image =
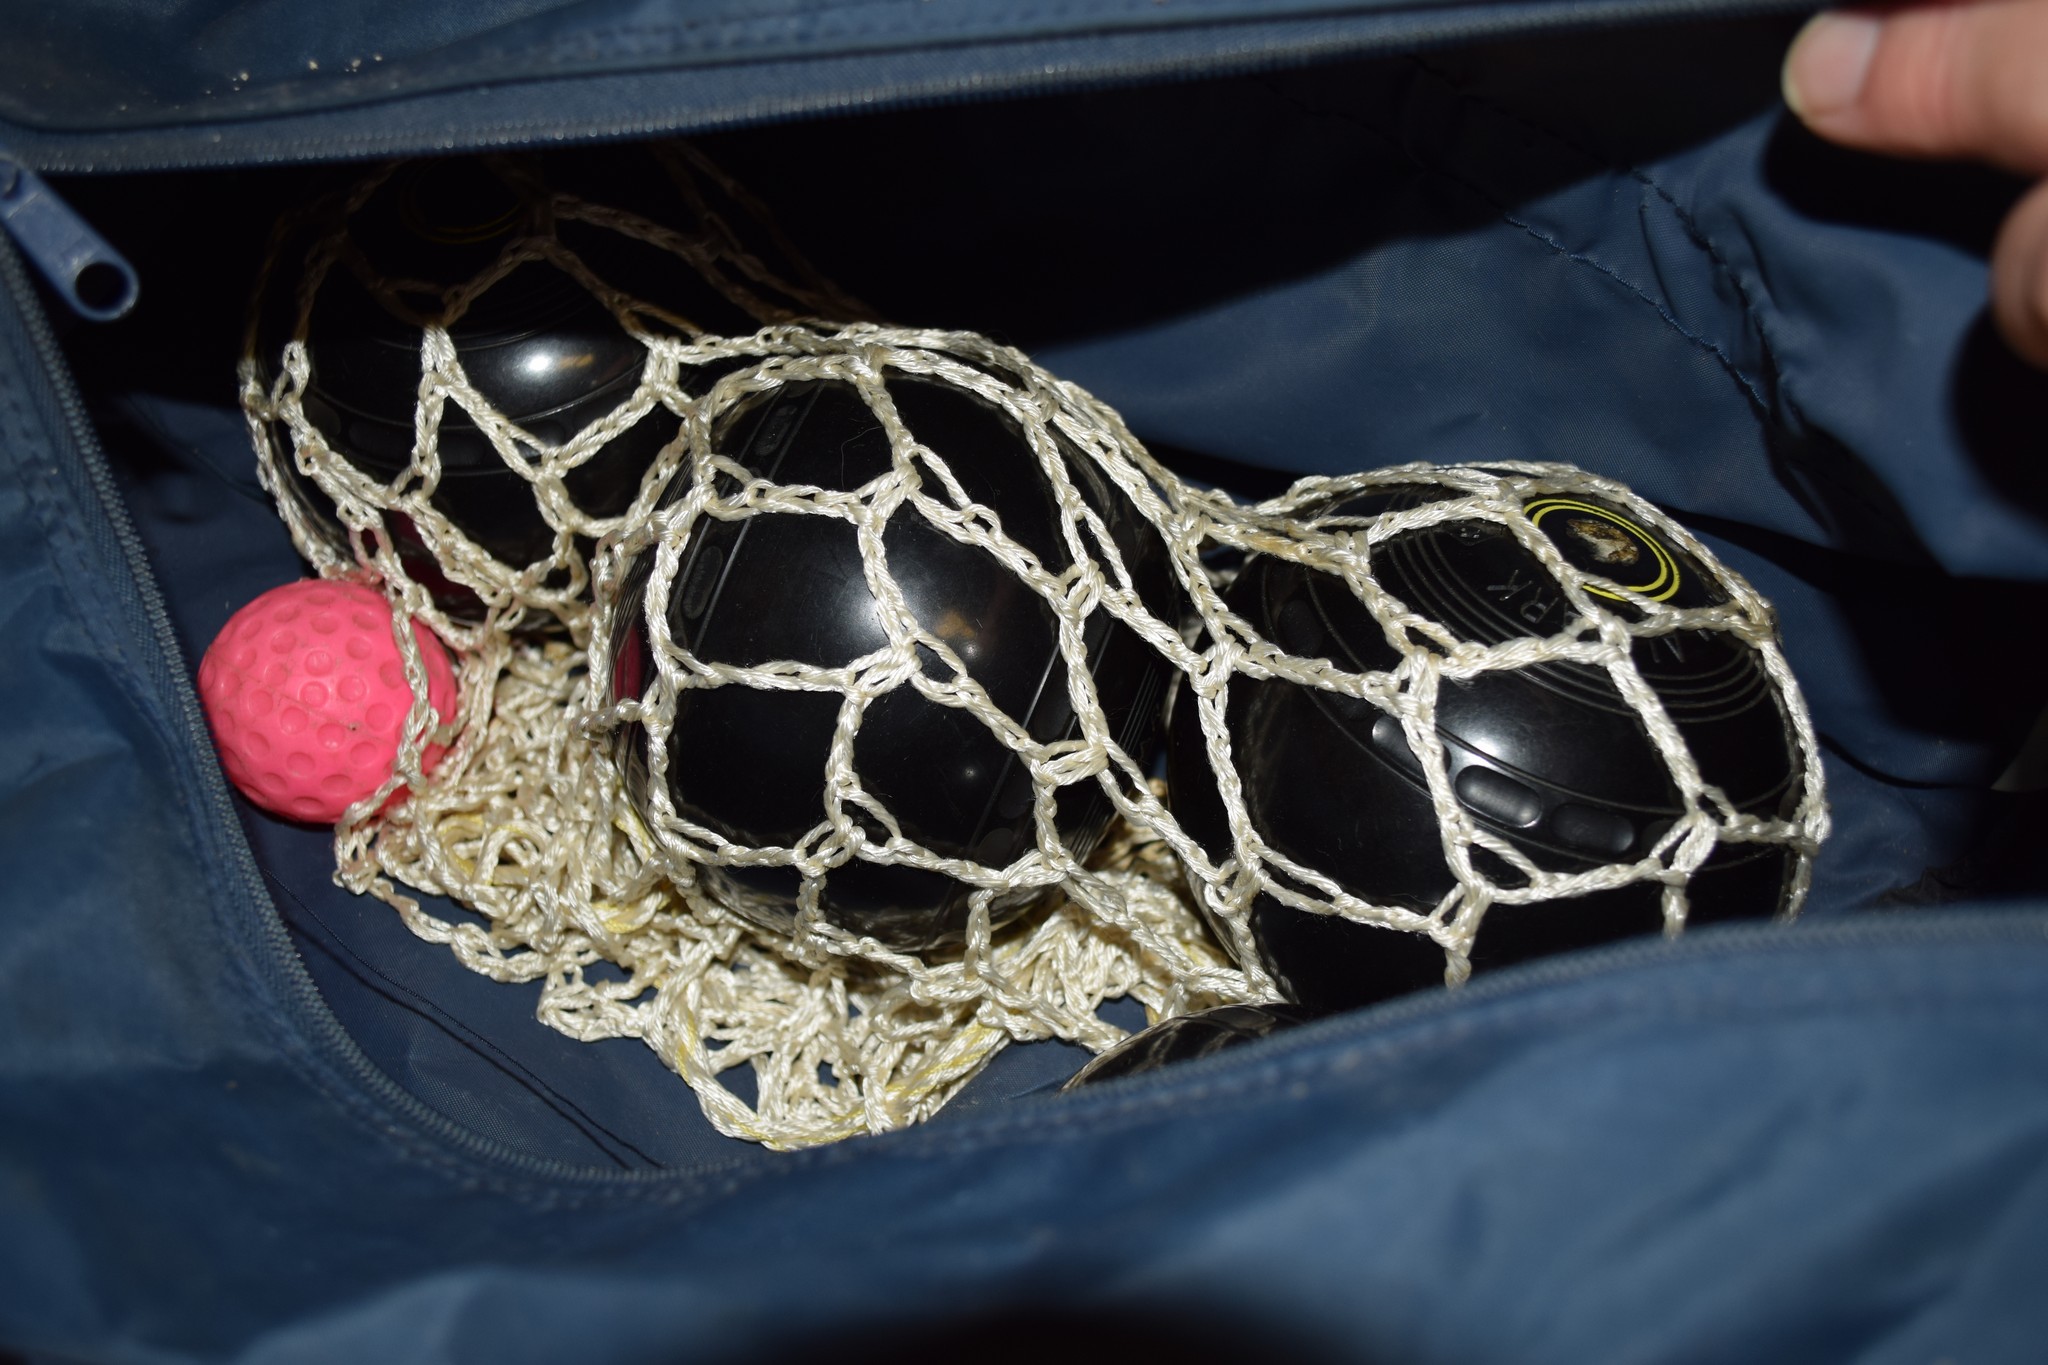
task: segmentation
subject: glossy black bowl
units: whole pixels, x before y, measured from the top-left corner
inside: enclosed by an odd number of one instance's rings
[[[1551,662],[1443,685],[1435,714],[1454,794],[1473,819],[1549,871],[1572,872],[1642,857],[1684,812],[1678,792],[1639,718],[1605,671],[1579,663]],[[1421,766],[1396,719],[1367,702],[1282,680],[1233,680],[1226,719],[1252,822],[1273,847],[1365,899],[1428,913],[1454,886]],[[1797,747],[1780,699],[1754,650],[1730,633],[1691,631],[1637,640],[1632,657],[1675,721],[1703,774],[1743,812],[1788,817],[1802,795]],[[1376,579],[1395,596],[1465,639],[1490,644],[1562,630],[1568,609],[1557,581],[1501,525],[1464,519],[1390,538],[1375,552]],[[1256,900],[1249,922],[1260,959],[1290,999],[1317,1011],[1353,1007],[1443,982],[1445,953],[1428,937],[1300,911],[1265,893]],[[1249,561],[1225,600],[1258,630],[1288,651],[1357,672],[1391,669],[1399,660],[1383,626],[1338,578],[1263,556]],[[1727,600],[1712,574],[1611,505],[1576,496],[1532,501],[1528,510],[1571,563],[1676,606],[1701,606]],[[1489,908],[1470,957],[1474,970],[1662,929],[1660,884],[1643,883],[1575,898]],[[1782,907],[1794,856],[1777,845],[1722,844],[1689,883],[1689,923],[1770,915]],[[1213,857],[1229,855],[1229,834],[1190,693],[1176,695],[1168,747],[1175,816]],[[1521,880],[1505,861],[1477,848],[1476,865],[1501,886]],[[1336,508],[1337,515],[1365,516],[1414,501],[1409,494]],[[1621,598],[1594,596],[1597,606],[1626,615],[1638,610]]]
[[[354,214],[316,214],[282,258],[297,262],[323,235],[342,233],[345,245],[314,296],[307,333],[310,382],[303,399],[307,417],[335,450],[360,470],[388,483],[412,462],[424,327],[445,322],[467,378],[495,409],[543,445],[560,445],[631,398],[639,383],[647,354],[591,292],[551,263],[523,263],[482,292],[460,317],[448,322],[439,291],[468,282],[494,263],[514,239],[546,231],[548,204],[535,183],[504,176],[482,161],[409,164],[379,188]],[[442,475],[431,504],[482,549],[515,571],[550,557],[556,540],[528,481],[491,443],[466,411],[452,401],[444,405],[437,436]],[[590,516],[613,517],[628,507],[658,451],[677,434],[678,419],[658,406],[564,479],[571,498]],[[469,588],[450,581],[408,518],[393,512],[384,524],[409,573],[432,590],[440,606],[458,619],[480,620],[483,604]],[[258,357],[272,364],[295,326],[297,279],[286,268],[263,303]],[[339,547],[345,540],[332,503],[289,460],[289,433],[277,432],[290,489]],[[538,460],[538,445],[522,442],[515,458]]]
[[[1096,1083],[1154,1072],[1167,1066],[1211,1056],[1307,1021],[1307,1013],[1281,1005],[1227,1005],[1169,1018],[1140,1031],[1086,1063],[1061,1088],[1070,1091]]]
[[[703,660],[745,667],[784,659],[834,668],[887,645],[851,524],[821,515],[769,513],[732,521],[698,520],[671,591],[668,622],[674,639]],[[840,693],[730,686],[682,691],[668,746],[668,791],[679,814],[745,846],[792,847],[826,817],[823,776],[842,701]],[[972,714],[933,702],[905,683],[868,708],[854,743],[854,768],[914,841],[939,854],[1002,869],[1034,846],[1033,788],[1027,768]],[[948,643],[998,706],[1041,743],[1079,736],[1052,610],[990,554],[950,539],[911,508],[893,514],[883,538],[888,567],[921,625]],[[1005,533],[1056,574],[1071,564],[1052,487],[1010,417],[965,391],[891,371],[887,388],[915,438],[941,455],[973,501],[997,513]],[[852,386],[822,381],[786,385],[727,425],[717,443],[754,474],[777,483],[853,491],[892,467],[888,435]],[[960,940],[966,926],[970,887],[939,872],[854,860],[828,872],[824,913],[832,923],[895,947],[922,951]],[[1168,663],[1126,626],[1098,610],[1084,632],[1090,666],[1113,736],[1142,765],[1159,748]],[[1067,460],[1083,496],[1103,518],[1149,610],[1175,620],[1180,598],[1159,536],[1091,462],[1071,450]],[[792,868],[705,868],[727,902],[775,930],[789,929],[801,880]],[[612,656],[616,697],[639,697],[651,674],[643,605],[651,551],[623,576]],[[1059,791],[1056,827],[1067,849],[1084,858],[1104,836],[1113,807],[1092,778]],[[645,731],[631,723],[617,730],[614,750],[631,797],[645,809],[651,780]],[[1020,894],[996,903],[997,917],[1019,914],[1033,898]],[[945,670],[935,653],[924,661],[936,677]]]

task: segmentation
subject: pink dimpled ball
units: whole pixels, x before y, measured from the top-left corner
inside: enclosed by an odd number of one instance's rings
[[[267,811],[301,822],[333,824],[351,804],[371,794],[394,770],[404,721],[413,702],[385,599],[369,586],[304,579],[265,592],[233,615],[210,646],[198,670],[200,695],[225,771],[238,790]],[[429,704],[444,723],[455,715],[457,686],[446,647],[424,625],[412,623],[426,665]],[[422,754],[422,769],[432,770],[445,748],[430,744]]]

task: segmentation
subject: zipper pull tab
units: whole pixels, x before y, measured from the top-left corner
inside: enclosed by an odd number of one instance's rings
[[[0,150],[0,219],[21,250],[74,310],[89,321],[104,322],[119,319],[132,308],[139,292],[139,280],[132,265],[57,195],[39,175]]]

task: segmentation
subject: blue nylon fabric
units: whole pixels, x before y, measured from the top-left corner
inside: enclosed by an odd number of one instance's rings
[[[383,903],[347,894],[334,885],[332,836],[268,817],[236,796],[233,808],[264,872],[266,888],[326,1002],[379,1069],[439,1114],[487,1138],[540,1158],[632,1170],[685,1166],[749,1149],[717,1134],[703,1121],[697,1100],[642,1042],[622,1039],[583,1044],[534,1023],[539,985],[501,985],[466,969],[451,953],[422,944]],[[166,592],[171,622],[185,657],[196,660],[235,608],[303,571],[282,524],[256,481],[239,412],[160,398],[136,398],[124,407],[110,437],[127,505]],[[1067,1077],[1089,1054],[1070,1045],[1051,1043],[1007,1051],[953,1103],[966,1111]],[[429,911],[454,920],[468,916],[442,897],[427,898]],[[1131,1005],[1116,1018],[1125,1027],[1142,1027],[1142,1010]],[[732,1074],[734,1089],[751,1099],[751,1072]]]
[[[2048,607],[2048,510],[2029,437],[2048,416],[2048,377],[2023,369],[1986,335],[1984,252],[1991,225],[2018,185],[1983,172],[1891,173],[1899,200],[1948,191],[1947,238],[1863,204],[1890,168],[1820,147],[1771,110],[1695,146],[1636,166],[1605,158],[1543,117],[1504,109],[1454,73],[1417,63],[1406,79],[1372,85],[1320,76],[1273,83],[1277,96],[1345,131],[1328,148],[1370,168],[1377,242],[1323,270],[1150,324],[1041,350],[1042,361],[1113,402],[1148,439],[1281,468],[1336,472],[1409,460],[1560,459],[1618,477],[1703,530],[1782,608],[1787,649],[1830,737],[1858,761],[1910,783],[1988,785],[2003,769],[2044,701],[2038,676],[1982,664],[1984,642]],[[1835,222],[1831,197],[1864,211]]]
[[[272,0],[95,0],[58,9],[20,0],[0,7],[0,28],[17,38],[0,52],[0,114],[18,151],[32,151],[47,164],[196,165],[304,155],[373,154],[373,144],[401,128],[413,145],[490,146],[518,125],[531,137],[637,135],[902,100],[1270,65],[1386,48],[1395,43],[1658,16],[1750,12],[1773,5],[1712,0],[1296,0],[1283,5],[1248,5],[1242,0],[1088,0],[1021,0],[969,4],[903,0],[501,0],[440,7],[376,2],[306,8]]]
[[[2002,913],[1873,913],[1543,962],[1461,992],[1327,1022],[1180,1071],[1078,1097],[1014,1097],[1065,1072],[1048,1052],[924,1130],[780,1158],[689,1128],[682,1091],[637,1044],[581,1049],[531,1023],[526,993],[475,979],[360,904],[319,902],[321,839],[236,816],[212,765],[178,653],[289,565],[269,515],[232,487],[247,469],[232,411],[122,377],[213,363],[199,315],[186,348],[146,329],[71,337],[142,540],[129,547],[18,313],[27,288],[12,268],[0,314],[0,600],[11,632],[0,691],[0,1352],[107,1361],[733,1360],[940,1354],[1395,1360],[2021,1360],[2038,1356],[2048,1255],[2048,912],[2037,895]],[[1985,176],[1923,180],[1804,147],[1726,89],[1771,64],[1770,33],[1737,25],[1671,40],[1695,56],[1721,41],[1751,55],[1641,107],[1673,117],[1612,121],[1614,86],[1547,63],[1570,50],[1604,71],[1597,42],[804,129],[720,148],[781,159],[785,182],[740,163],[807,243],[803,213],[833,208],[839,137],[887,145],[912,196],[862,206],[972,226],[844,279],[908,316],[1010,329],[1054,369],[1103,393],[1165,450],[1292,469],[1539,453],[1613,471],[1688,515],[1774,597],[1831,751],[1840,831],[1820,866],[1817,910],[1869,910],[1982,838],[1993,776],[2040,691],[1972,663],[1985,603],[2031,610],[2045,555],[2016,441],[2043,415],[2040,383],[1988,351],[1978,320],[1984,230],[2011,189]],[[1070,200],[966,174],[947,141],[1024,128],[1080,181]],[[1938,616],[1940,646],[1886,656],[1882,612],[1895,599]],[[1097,215],[1079,244],[986,265],[1015,243],[1066,241],[1078,202]],[[149,557],[169,599],[162,623],[132,551]],[[145,271],[146,301],[177,284]],[[1225,193],[1196,172],[1233,167]]]
[[[2042,1255],[2044,1095],[2017,1097],[1987,1075],[2039,1066],[2039,1043],[2003,1026],[2034,1017],[2025,970],[2002,982],[1975,951],[1923,942],[1814,958],[1798,950],[1675,965],[1499,998],[1473,1009],[1380,1027],[1369,1042],[1322,1031],[1179,1085],[1102,1096],[876,1144],[843,1165],[811,1162],[751,1191],[745,1208],[707,1207],[676,1238],[717,1258],[679,1287],[630,1254],[601,1275],[507,1267],[466,1269],[378,1296],[258,1345],[250,1359],[485,1360],[518,1339],[546,1350],[572,1350],[588,1323],[564,1301],[629,1324],[617,1358],[656,1360],[681,1339],[710,1359],[776,1358],[823,1344],[809,1324],[777,1324],[783,1294],[763,1292],[746,1250],[773,1246],[778,1275],[857,1341],[936,1321],[997,1322],[1035,1310],[1099,1319],[1126,1332],[1212,1330],[1208,1360],[1248,1346],[1313,1360],[1802,1360],[2021,1359],[2034,1315],[2023,1277]],[[1967,1031],[1982,1051],[1965,1075],[1950,1072],[1950,1047]],[[857,1265],[877,1228],[888,1241],[882,1267]],[[406,1337],[425,1320],[440,1328],[425,1347]],[[820,1200],[847,1221],[820,1225]],[[1655,1188],[1641,1204],[1615,1195]]]

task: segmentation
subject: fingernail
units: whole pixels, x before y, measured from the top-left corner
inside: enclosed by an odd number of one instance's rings
[[[1815,16],[1798,35],[1788,53],[1783,72],[1783,92],[1787,103],[1802,120],[1822,117],[1853,105],[1858,99],[1876,49],[1882,25],[1878,19],[1859,13],[1828,12]]]

